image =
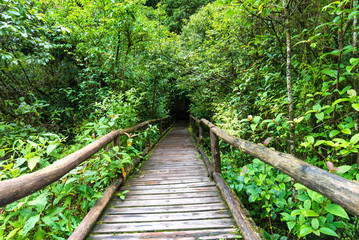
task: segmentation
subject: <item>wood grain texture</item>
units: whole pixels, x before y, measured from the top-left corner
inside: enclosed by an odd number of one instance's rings
[[[239,239],[238,229],[226,205],[220,195],[215,183],[209,179],[205,165],[198,157],[195,144],[191,141],[189,133],[185,127],[177,127],[164,138],[151,153],[147,161],[143,163],[138,172],[131,176],[125,186],[117,191],[129,190],[124,201],[118,196],[113,197],[98,223],[93,229],[89,239],[213,239]]]
[[[221,159],[220,155],[219,142],[218,138],[215,133],[211,130],[210,131],[210,136],[211,148],[212,162],[212,166],[213,172],[221,173]]]
[[[225,210],[227,209],[226,205],[222,202],[221,203],[217,203],[189,205],[185,205],[165,206],[143,207],[130,207],[108,208],[105,213],[109,215],[118,214],[124,215],[129,214],[142,214],[149,213],[147,214],[160,213],[165,213],[192,212],[210,211],[215,210]]]
[[[88,238],[91,240],[102,240],[133,239],[179,239],[184,240],[189,239],[193,240],[202,239],[236,239],[241,236],[232,228],[225,228],[223,229],[206,230],[184,231],[179,231],[157,232],[153,232],[133,233],[119,234],[121,235],[113,234],[106,234],[92,235]]]
[[[208,229],[218,229],[225,228],[234,227],[233,219],[227,218],[223,219],[207,219],[199,221],[198,220],[176,221],[165,221],[149,222],[129,223],[125,223],[97,224],[94,228],[92,232],[95,233],[123,233],[132,232],[155,231],[182,230]]]

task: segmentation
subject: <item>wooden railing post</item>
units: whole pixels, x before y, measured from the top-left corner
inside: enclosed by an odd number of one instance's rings
[[[113,142],[113,147],[114,147],[118,146],[119,148],[119,152],[121,148],[121,134],[120,134],[116,137],[115,138]]]
[[[201,121],[199,121],[198,124],[199,131],[198,142],[199,147],[200,146],[202,142],[203,136],[203,126],[201,125]]]
[[[159,132],[161,136],[163,131],[163,126],[162,119],[159,124]]]
[[[146,146],[149,147],[150,147],[151,142],[150,139],[150,131],[147,131],[147,137]],[[149,124],[147,124],[146,130],[149,130]]]
[[[219,141],[217,136],[210,128],[210,136],[211,146],[212,164],[213,172],[221,173],[221,162],[219,146]]]

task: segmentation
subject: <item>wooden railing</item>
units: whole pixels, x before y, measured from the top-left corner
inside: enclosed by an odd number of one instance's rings
[[[192,129],[196,129],[196,124],[197,122],[199,135],[197,139],[200,146],[203,138],[203,126],[207,126],[210,130],[210,134],[212,161],[213,176],[217,173],[221,174],[221,166],[220,151],[218,141],[219,138],[225,142],[238,149],[253,156],[270,165],[293,178],[298,182],[315,191],[330,199],[337,204],[343,207],[352,213],[359,216],[359,184],[353,181],[348,180],[335,174],[329,172],[305,162],[291,155],[276,151],[268,148],[263,145],[253,143],[233,136],[224,131],[205,119],[200,120],[192,116],[191,117],[191,123]]]
[[[86,160],[103,148],[108,144],[113,141],[114,146],[119,146],[120,142],[120,137],[129,133],[136,131],[143,128],[147,128],[151,124],[159,122],[159,126],[160,134],[162,134],[162,130],[170,121],[170,117],[166,117],[164,118],[151,120],[143,122],[131,128],[113,131],[104,136],[81,149],[59,160],[53,164],[35,172],[9,180],[0,181],[0,208],[8,204],[31,194],[42,189],[61,178],[70,171]],[[149,136],[147,142],[147,149],[151,145]]]

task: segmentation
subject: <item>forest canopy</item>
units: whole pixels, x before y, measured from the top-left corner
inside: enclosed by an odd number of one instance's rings
[[[238,0],[197,0],[191,1],[161,0],[0,0],[0,181],[17,177],[42,168],[71,153],[112,130],[129,127],[143,120],[167,116],[173,113],[178,95],[188,99],[190,104],[188,113],[198,118],[207,118],[232,135],[291,154],[309,163],[354,181],[359,181],[359,145],[358,20],[358,1],[290,0],[274,1]],[[325,239],[329,236],[340,239],[359,239],[359,219],[324,197],[295,182],[282,173],[252,157],[221,143],[224,149],[222,160],[224,178],[244,203],[267,239]],[[104,168],[98,185],[93,183],[103,164],[92,160],[85,179],[73,173],[64,183],[65,193],[54,183],[42,191],[0,209],[0,239],[66,239],[101,194],[95,195],[111,183],[117,169]],[[137,154],[133,149],[128,151],[123,163]],[[95,198],[86,200],[90,192]]]

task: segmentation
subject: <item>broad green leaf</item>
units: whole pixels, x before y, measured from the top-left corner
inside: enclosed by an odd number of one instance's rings
[[[27,160],[28,162],[28,167],[32,170],[35,168],[36,164],[40,161],[40,157],[38,155],[37,157],[33,157]]]
[[[346,165],[341,165],[343,166],[339,166],[336,170],[337,173],[339,174],[343,174],[348,171],[352,168],[352,166]]]
[[[300,232],[300,236],[303,237],[311,233],[312,233],[313,229],[309,226],[304,225],[304,226],[301,227]]]
[[[291,222],[287,222],[287,225],[290,232],[296,224],[295,222],[289,221]]]
[[[341,132],[338,130],[333,130],[329,133],[329,137],[332,138]]]
[[[346,101],[350,101],[350,99],[348,98],[341,98],[332,103],[332,106],[334,106],[339,103],[342,102]]]
[[[321,109],[321,105],[319,104],[317,104],[313,106],[313,110],[318,111],[322,110]]]
[[[34,206],[36,210],[40,213],[43,211],[47,204],[47,195],[44,193],[40,195],[36,198],[28,203],[28,205],[33,206]]]
[[[316,211],[310,210],[304,210],[304,215],[308,217],[318,217],[319,216],[318,213],[314,212]]]
[[[340,206],[336,204],[328,204],[325,208],[325,210],[334,215],[348,219],[349,219],[349,218],[345,210]]]
[[[22,236],[25,237],[30,230],[34,228],[37,222],[38,222],[40,218],[40,214],[37,215],[33,216],[32,216],[27,220],[24,226]]]
[[[328,235],[336,237],[339,237],[332,229],[324,227],[321,227],[319,230],[320,232],[325,234]]]
[[[303,205],[305,210],[310,210],[311,206],[311,201],[309,200],[305,200],[304,205]]]
[[[350,134],[349,135],[351,134],[351,130],[348,128],[344,129],[341,130],[341,131],[346,134]]]
[[[321,113],[317,113],[315,114],[316,118],[320,121],[323,121],[324,119],[324,112],[319,112]]]
[[[7,234],[6,240],[12,240],[15,235],[21,228],[17,228],[13,229],[9,234]]]
[[[295,183],[294,186],[297,190],[305,189],[307,188],[303,185],[299,183]]]
[[[298,209],[295,210],[291,212],[291,216],[294,216],[302,214],[300,213],[302,212]]]
[[[52,151],[57,147],[57,144],[51,144],[49,145],[48,146],[46,151],[48,156],[49,155],[53,152]]]
[[[313,229],[318,229],[319,225],[319,222],[317,218],[313,218],[311,222],[311,227],[312,225]]]
[[[34,240],[41,240],[45,239],[45,237],[46,233],[40,228],[34,236]]]
[[[348,15],[348,19],[350,19],[359,14],[359,11],[355,10]]]
[[[308,135],[307,140],[310,144],[313,144],[314,142],[314,137],[313,136],[309,136]]]
[[[354,103],[356,104],[352,104],[352,107],[357,111],[359,111],[359,103]]]

